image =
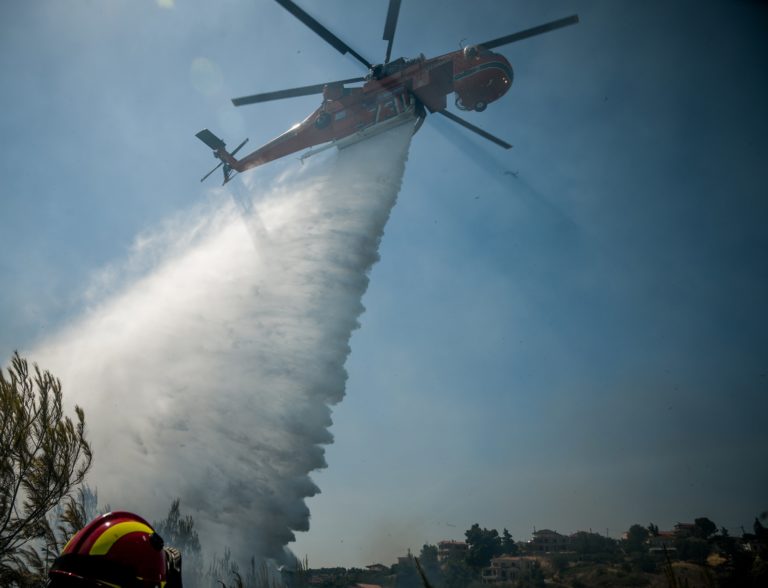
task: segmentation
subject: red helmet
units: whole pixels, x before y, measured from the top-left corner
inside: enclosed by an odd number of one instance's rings
[[[146,520],[132,513],[118,511],[101,515],[89,523],[72,537],[65,546],[61,554],[55,561],[49,573],[49,587],[55,587],[154,588],[181,586],[180,557],[177,551],[164,547],[163,541]]]

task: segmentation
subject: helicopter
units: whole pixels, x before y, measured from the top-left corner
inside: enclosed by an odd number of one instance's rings
[[[573,15],[428,59],[422,54],[417,57],[390,59],[402,0],[390,0],[382,39],[388,42],[384,62],[377,65],[367,60],[291,0],[274,0],[343,55],[348,53],[368,69],[366,76],[234,98],[232,102],[236,107],[282,99],[322,93],[322,103],[313,113],[287,131],[240,159],[233,157],[246,143],[248,138],[229,153],[223,141],[208,129],[202,130],[195,135],[210,148],[220,163],[202,178],[201,182],[222,166],[225,184],[232,178],[234,172],[242,172],[306,149],[302,159],[334,146],[340,149],[390,129],[411,122],[416,133],[429,113],[437,113],[505,149],[510,149],[512,145],[447,110],[447,95],[455,94],[454,104],[459,110],[483,112],[488,104],[501,98],[510,89],[513,79],[513,68],[506,58],[492,49],[577,23],[579,15]],[[361,82],[363,86],[348,86]]]

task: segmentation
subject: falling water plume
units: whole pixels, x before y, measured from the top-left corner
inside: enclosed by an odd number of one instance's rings
[[[88,480],[106,503],[160,520],[176,495],[181,497],[183,508],[195,517],[206,551],[221,551],[228,545],[238,557],[279,557],[296,532],[309,529],[309,512],[304,500],[318,492],[309,473],[325,466],[323,445],[331,443],[331,407],[344,396],[351,332],[357,327],[370,268],[378,260],[378,246],[402,180],[411,131],[406,125],[339,152],[318,165],[287,175],[265,194],[241,185],[249,200],[245,218],[230,199],[210,212],[189,215],[184,222],[170,223],[151,237],[139,240],[135,257],[151,261],[149,269],[97,303],[77,321],[30,352],[32,358],[61,378],[67,400],[85,407],[89,438],[95,447],[95,464]]]

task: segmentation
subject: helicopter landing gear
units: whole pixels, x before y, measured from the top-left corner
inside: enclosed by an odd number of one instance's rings
[[[479,101],[475,102],[473,107],[467,107],[458,95],[455,99],[455,103],[456,107],[460,110],[465,111],[473,110],[479,112],[483,112],[487,107],[487,102],[483,101]]]

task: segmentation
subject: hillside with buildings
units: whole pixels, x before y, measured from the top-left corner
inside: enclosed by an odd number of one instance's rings
[[[768,532],[759,519],[755,519],[752,531],[733,536],[724,528],[719,529],[709,518],[701,517],[690,523],[677,523],[672,529],[664,530],[655,525],[633,525],[619,538],[611,538],[589,530],[566,534],[550,529],[535,530],[529,539],[516,542],[506,530],[485,529],[476,524],[466,531],[463,539],[444,539],[423,546],[418,554],[406,553],[393,565],[373,564],[363,569],[328,568],[324,569],[306,569],[298,576],[292,574],[287,585],[344,588],[470,588],[486,586],[531,588],[540,587],[562,588],[615,587],[680,588],[716,587],[753,588],[768,586]]]

